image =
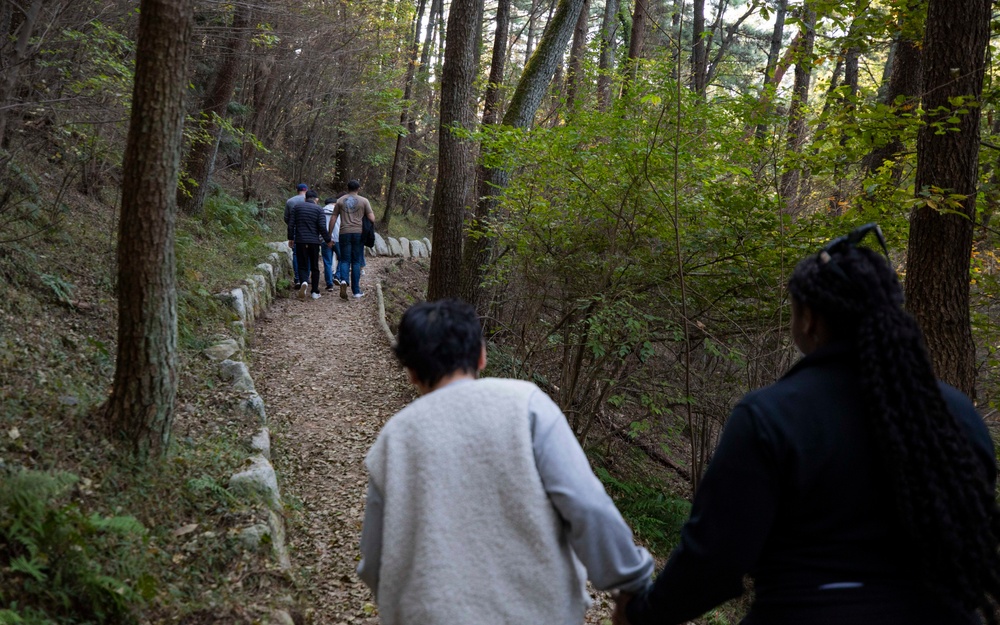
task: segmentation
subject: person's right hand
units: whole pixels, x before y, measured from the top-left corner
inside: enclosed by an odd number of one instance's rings
[[[621,592],[615,597],[615,608],[612,615],[612,625],[630,625],[626,615],[626,609],[629,602],[632,598],[633,594]]]

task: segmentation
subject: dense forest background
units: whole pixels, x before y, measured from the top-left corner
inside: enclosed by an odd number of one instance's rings
[[[675,528],[658,520],[694,489],[730,409],[741,394],[774,381],[793,362],[786,281],[797,260],[858,224],[879,222],[907,291],[908,306],[923,324],[939,375],[973,395],[989,423],[998,411],[998,234],[991,222],[1000,200],[1000,104],[993,80],[997,19],[986,0],[451,0],[257,0],[242,2],[173,0],[192,16],[180,175],[177,182],[177,297],[181,350],[198,348],[206,309],[197,299],[222,286],[229,267],[206,264],[205,246],[225,246],[234,264],[251,257],[265,239],[283,239],[278,214],[296,181],[332,196],[355,177],[378,208],[380,232],[397,234],[418,220],[434,231],[428,297],[461,296],[475,303],[485,318],[493,373],[535,380],[559,403],[614,494],[625,495],[640,537],[668,543]],[[122,190],[131,184],[123,169],[136,66],[138,7],[131,1],[5,0],[0,6],[0,272],[6,281],[4,367],[25,363],[15,321],[43,314],[14,291],[33,288],[75,310],[116,298],[115,240]],[[99,404],[113,366],[115,335],[110,326],[81,342],[89,366],[51,392],[51,379],[4,387],[7,412],[25,411],[35,393],[85,395],[83,404]]]

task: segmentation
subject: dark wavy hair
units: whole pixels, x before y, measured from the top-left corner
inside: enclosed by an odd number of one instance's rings
[[[837,340],[853,342],[871,425],[893,488],[898,519],[908,536],[920,568],[920,576],[926,587],[951,605],[970,612],[979,609],[991,623],[996,623],[995,610],[1000,594],[1000,513],[991,483],[965,431],[949,411],[939,387],[920,330],[914,318],[903,309],[903,292],[895,272],[883,256],[867,248],[846,245],[805,258],[797,266],[787,286],[796,303],[807,306],[824,319]]]
[[[414,372],[418,380],[431,388],[445,377],[458,371],[476,374],[483,343],[482,329],[475,308],[463,301],[455,299],[416,303],[405,311],[400,322],[394,351],[400,363]]]

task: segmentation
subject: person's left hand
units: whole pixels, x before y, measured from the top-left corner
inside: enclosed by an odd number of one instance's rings
[[[612,625],[630,625],[626,615],[626,609],[629,602],[633,596],[631,593],[619,592],[615,598],[615,608],[612,615]]]

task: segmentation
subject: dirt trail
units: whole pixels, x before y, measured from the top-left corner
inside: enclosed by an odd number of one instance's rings
[[[355,576],[367,478],[362,459],[386,420],[416,396],[394,358],[377,320],[376,282],[386,277],[385,269],[397,259],[370,258],[361,285],[366,294],[361,300],[340,300],[338,292],[323,292],[319,300],[280,299],[273,305],[265,319],[259,321],[252,350],[255,382],[267,406],[273,439],[273,460],[285,500],[298,510],[289,514],[288,539],[292,562],[314,625],[377,624],[371,592]],[[610,611],[607,595],[601,594],[588,614],[587,623],[604,623]]]
[[[376,285],[390,259],[370,259],[361,283],[365,298],[341,300],[337,291],[326,293],[321,279],[321,299],[302,302],[296,297],[278,300],[258,326],[252,350],[255,383],[266,404],[273,436],[273,460],[286,501],[300,509],[289,515],[288,540],[293,563],[314,612],[311,622],[318,624],[378,623],[371,615],[371,594],[355,575],[367,477],[362,458],[385,421],[414,397],[377,322]]]

